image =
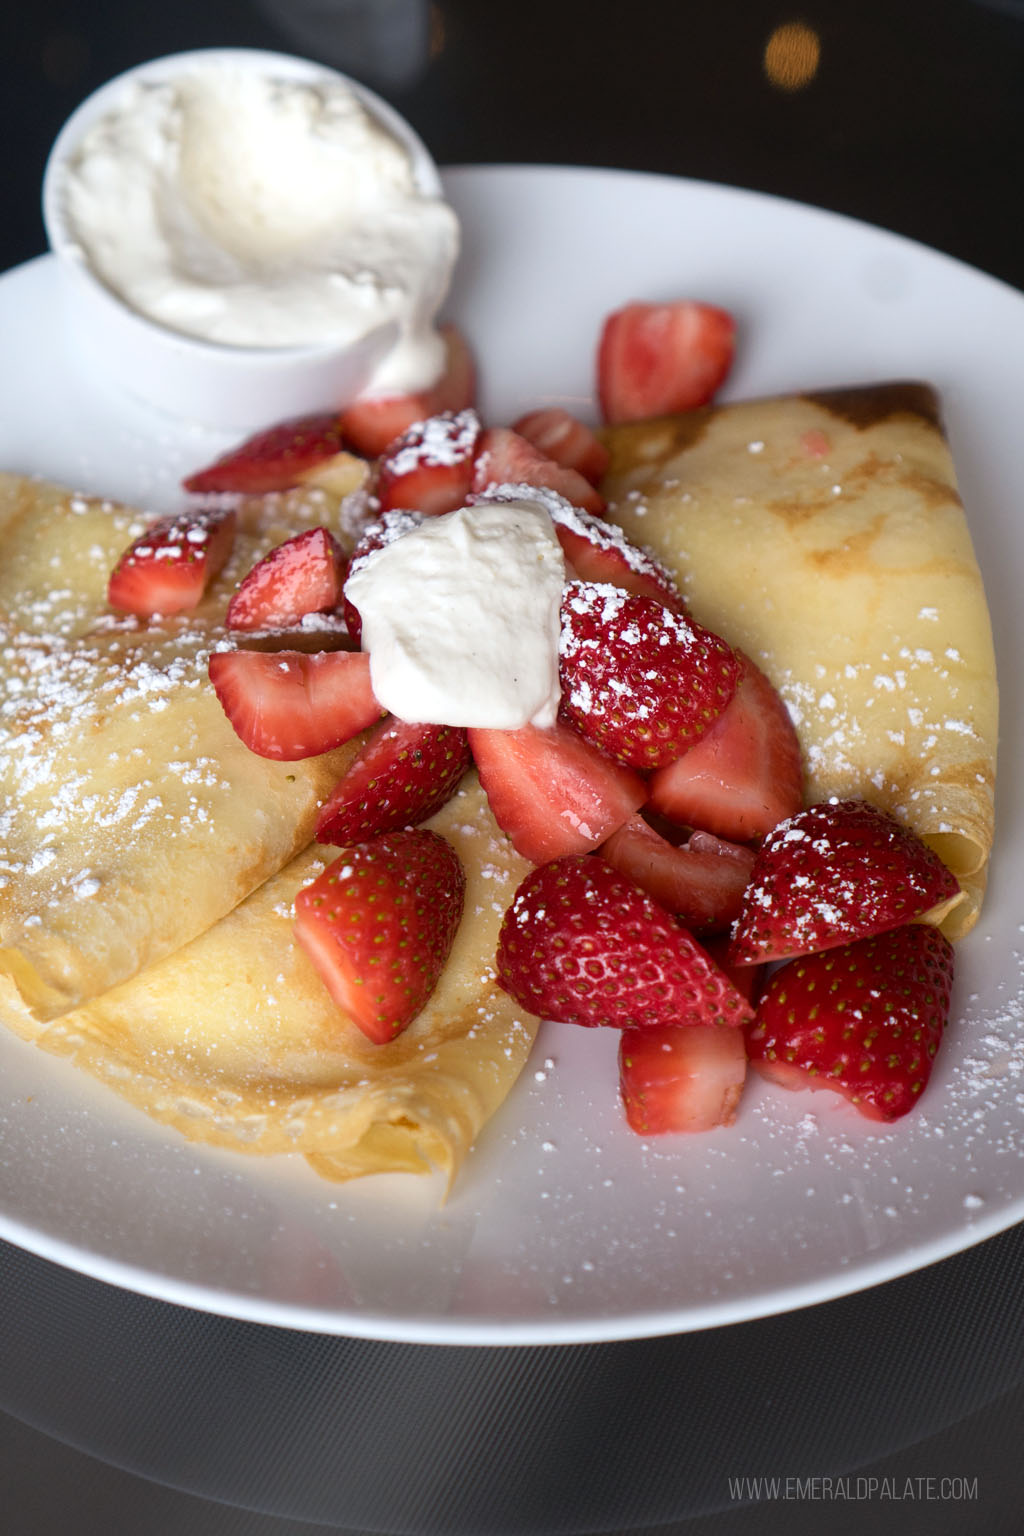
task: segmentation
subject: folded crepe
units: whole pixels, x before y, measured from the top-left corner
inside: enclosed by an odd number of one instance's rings
[[[988,609],[934,389],[919,383],[889,383],[705,408],[681,416],[610,427],[603,435],[612,457],[603,490],[610,503],[609,516],[668,565],[696,617],[751,655],[776,684],[789,709],[803,746],[809,803],[834,796],[866,798],[907,823],[939,854],[960,881],[965,896],[942,923],[949,937],[959,938],[978,920],[992,845],[998,709],[996,670]]]
[[[228,592],[254,561],[303,525],[294,506],[272,499],[245,507],[231,562],[197,611],[157,624],[114,614],[106,603],[106,584],[117,557],[145,528],[147,520],[130,509],[80,497],[42,482],[0,474],[0,872],[0,985],[36,1022],[54,1018],[132,976],[209,928],[310,842],[319,804],[352,754],[352,747],[297,763],[276,763],[253,755],[234,734],[207,679],[208,652],[225,637],[222,625]],[[304,506],[308,527],[322,508],[311,498]]]
[[[482,1126],[506,1096],[528,1055],[536,1025],[497,986],[493,969],[499,921],[527,867],[499,831],[473,774],[431,825],[454,844],[468,876],[464,918],[440,983],[413,1026],[388,1046],[373,1045],[335,1005],[292,935],[293,897],[338,851],[310,845],[317,811],[359,743],[301,762],[273,763],[245,749],[224,716],[205,673],[209,650],[224,638],[223,615],[233,584],[266,550],[307,526],[324,523],[351,543],[340,503],[322,495],[269,497],[240,506],[240,528],[231,562],[195,613],[146,624],[111,614],[105,599],[107,578],[119,553],[145,528],[140,513],[18,477],[0,475],[0,825],[0,1018],[15,1031],[92,1072],[148,1114],[196,1140],[257,1153],[300,1152],[326,1177],[441,1167],[451,1179]]]

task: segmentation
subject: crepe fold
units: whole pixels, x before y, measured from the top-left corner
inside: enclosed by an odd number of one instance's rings
[[[468,877],[464,917],[439,985],[411,1028],[386,1047],[372,1044],[333,1002],[292,934],[293,898],[339,851],[311,845],[317,810],[359,744],[301,762],[275,763],[251,754],[232,732],[205,674],[209,649],[224,640],[223,613],[235,583],[265,551],[306,527],[323,524],[350,545],[343,505],[322,493],[262,498],[239,507],[240,529],[231,561],[198,610],[184,618],[145,625],[110,614],[106,582],[117,556],[146,526],[140,513],[35,481],[0,475],[0,815],[0,1017],[16,1032],[91,1072],[139,1108],[194,1140],[255,1154],[302,1153],[325,1178],[344,1179],[372,1172],[444,1170],[450,1181],[484,1124],[508,1093],[527,1057],[537,1025],[498,988],[492,966],[501,918],[528,867],[497,827],[473,774],[431,825],[455,846]]]
[[[809,803],[833,796],[866,798],[911,826],[957,876],[965,896],[941,925],[952,939],[966,933],[978,919],[993,841],[998,705],[996,669],[988,609],[934,389],[925,384],[898,382],[710,407],[676,417],[609,427],[603,435],[612,457],[603,489],[611,517],[668,565],[696,618],[748,653],[770,676],[788,706],[803,747]]]

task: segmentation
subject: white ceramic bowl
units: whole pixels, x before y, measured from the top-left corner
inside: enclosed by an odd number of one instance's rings
[[[170,80],[194,67],[222,64],[259,71],[277,78],[347,83],[366,109],[410,152],[417,187],[425,196],[443,196],[438,168],[416,132],[393,108],[366,87],[335,70],[293,56],[251,49],[205,49],[167,56],[136,66],[101,86],[72,113],[55,140],[44,172],[42,196],[44,222],[50,248],[58,258],[63,302],[67,306],[70,330],[86,368],[123,390],[179,418],[191,419],[212,427],[250,430],[293,415],[342,406],[359,394],[396,338],[394,321],[378,327],[353,344],[262,348],[211,343],[161,326],[132,309],[97,276],[70,232],[65,211],[64,185],[67,163],[87,129],[115,107],[131,82]]]

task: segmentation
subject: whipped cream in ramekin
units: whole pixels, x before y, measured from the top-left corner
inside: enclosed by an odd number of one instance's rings
[[[397,340],[375,372],[371,389],[400,394],[432,384],[441,369],[441,346],[432,322],[448,286],[459,243],[456,216],[441,197],[421,190],[409,150],[340,78],[299,79],[229,63],[195,61],[168,79],[135,78],[84,134],[65,162],[61,198],[68,232],[100,279],[131,308],[164,327],[206,341],[240,347],[297,347],[351,342],[391,320],[397,324]]]

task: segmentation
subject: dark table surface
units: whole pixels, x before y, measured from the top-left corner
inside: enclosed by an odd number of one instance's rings
[[[1024,1425],[1023,1234],[1018,1228],[918,1274],[795,1314],[677,1338],[569,1348],[449,1349],[319,1337],[206,1316],[119,1291],[0,1243],[0,1443],[5,1529],[22,1536],[64,1531],[286,1536],[314,1527],[356,1532],[664,1531],[729,1536],[778,1531],[990,1536],[1022,1530],[1020,1431]],[[4,8],[0,23],[0,121],[6,146],[0,272],[44,249],[37,194],[48,145],[68,112],[92,89],[131,63],[186,48],[236,44],[299,52],[344,69],[377,88],[414,122],[441,162],[558,162],[663,171],[768,191],[866,219],[936,247],[1024,287],[1020,194],[1024,147],[1024,0],[811,0],[793,9],[774,0],[592,0],[518,0],[514,6],[455,0],[182,0],[173,6],[43,0]],[[807,48],[770,69],[769,38],[795,20],[815,34],[818,64],[800,81]]]

